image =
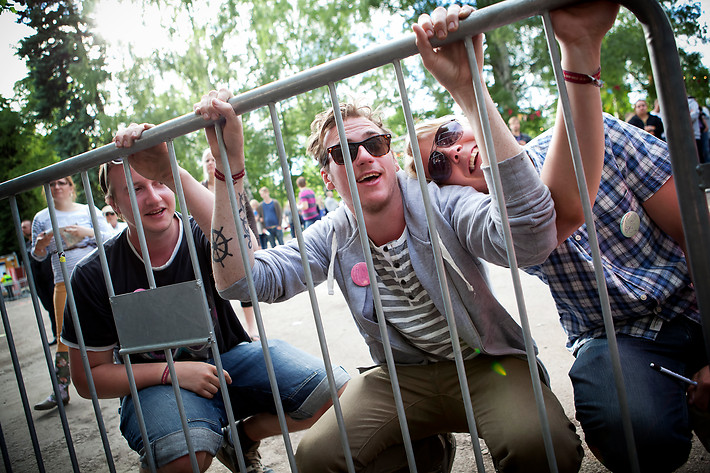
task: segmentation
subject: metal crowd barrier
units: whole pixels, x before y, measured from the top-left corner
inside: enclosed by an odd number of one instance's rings
[[[653,0],[628,0],[620,2],[635,14],[645,29],[654,73],[661,105],[666,115],[666,129],[686,237],[687,255],[704,323],[705,338],[710,341],[710,227],[704,190],[708,187],[708,169],[698,165],[693,137],[687,124],[688,110],[674,38],[667,19],[659,4]],[[121,340],[121,353],[128,373],[134,400],[137,392],[128,355],[140,351],[165,350],[184,428],[188,425],[180,402],[180,393],[171,353],[172,348],[200,343],[210,344],[213,351],[217,350],[187,217],[183,215],[185,232],[197,280],[178,287],[156,287],[149,259],[144,257],[150,289],[142,293],[115,295],[102,246],[102,235],[96,232],[99,253]],[[392,65],[398,82],[400,96],[415,155],[419,152],[400,61],[417,53],[413,35],[406,35],[400,39],[344,57],[239,95],[230,101],[238,114],[269,107],[290,208],[297,208],[277,111],[279,102],[316,88],[328,86],[334,111],[339,109],[336,82],[378,67]],[[538,15],[543,18],[568,130],[573,130],[558,54],[547,11],[577,2],[568,0],[509,0],[480,10],[463,22],[459,31],[446,41],[454,41]],[[20,245],[24,249],[16,198],[18,194],[43,185],[47,196],[51,196],[48,182],[80,172],[88,201],[93,202],[87,170],[106,162],[124,157],[127,152],[110,144],[0,184],[0,200],[9,200]],[[508,255],[529,364],[550,470],[557,470],[535,359],[534,348],[505,210],[502,205],[500,209],[505,224]],[[211,125],[191,112],[146,131],[130,152],[167,142],[181,210],[187,208],[179,180],[172,139]],[[628,448],[633,469],[639,471],[613,328],[595,233],[590,233],[606,328],[610,336],[610,348]],[[0,310],[38,471],[46,471],[48,462],[38,440],[4,299],[0,296]],[[146,311],[166,321],[186,305],[205,315],[205,319],[187,330],[172,330],[158,341],[138,328],[135,315]],[[449,324],[470,433],[474,440],[478,438],[473,409],[470,402],[457,333],[452,317],[439,244],[432,244]],[[318,302],[308,265],[303,264],[322,356],[325,362],[330,389],[345,451],[349,453]],[[255,313],[291,471],[297,470],[267,346],[267,338],[259,305],[254,303]],[[396,371],[384,323],[380,324],[410,471],[415,472],[414,455],[397,381]],[[108,469],[116,471],[100,405],[91,379],[85,345],[79,333],[83,363],[89,379],[93,405]],[[59,398],[58,386],[33,280],[30,273],[28,280],[44,353],[55,394]],[[80,471],[82,467],[74,449],[69,423],[62,403],[57,405],[73,471]],[[350,159],[345,162],[359,228],[365,227]],[[67,285],[67,302],[75,326],[80,330],[66,266],[63,262],[64,279]],[[6,446],[4,431],[0,425],[0,447],[6,471],[12,471],[12,453]],[[590,226],[593,219],[583,177],[578,175],[586,220]],[[421,161],[415,160],[427,210],[427,220],[432,221]],[[365,231],[361,235],[370,280],[376,280]],[[485,471],[479,442],[472,441],[477,471]],[[473,48],[467,48],[475,85],[480,88]],[[571,132],[570,141],[577,170],[581,167],[575,136]],[[378,320],[384,320],[376,284],[373,293]],[[484,108],[479,106],[487,142],[492,141]],[[335,113],[341,144],[345,144],[344,129],[340,113]],[[488,149],[494,178],[499,179],[494,149]],[[142,255],[148,255],[142,225],[138,224]],[[295,235],[306,262],[301,228],[295,225]],[[52,199],[47,198],[55,234],[58,230]],[[224,378],[218,364],[225,405],[230,406]],[[135,194],[128,181],[134,215],[138,215]],[[230,407],[228,413],[233,438],[238,439]],[[194,452],[187,437],[193,470],[198,470]],[[251,300],[257,300],[253,281],[248,273]],[[429,225],[432,242],[438,242],[437,229]],[[24,268],[31,271],[26,251],[22,251]],[[97,216],[91,205],[94,228],[99,228]],[[239,239],[241,256],[246,259],[244,241]],[[232,208],[237,208],[234,190],[230,189]],[[348,471],[355,472],[352,459],[347,456]],[[242,223],[235,213],[235,223],[239,231],[243,231]],[[231,174],[225,157],[223,164],[227,175]],[[244,470],[243,460],[239,454],[239,467]],[[141,432],[145,436],[145,427],[141,420]],[[130,170],[124,161],[124,171]]]

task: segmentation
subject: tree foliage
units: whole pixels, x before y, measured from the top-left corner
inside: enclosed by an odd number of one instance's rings
[[[3,165],[0,169],[0,181],[3,182],[36,170],[51,164],[58,160],[51,144],[45,136],[37,133],[33,124],[27,122],[21,114],[11,109],[8,99],[0,98],[0,154],[3,158]],[[0,214],[0,247],[4,253],[19,250],[15,229],[8,201],[2,203],[3,210]],[[17,195],[17,205],[21,219],[32,219],[35,213],[46,206],[46,202],[39,188]]]
[[[533,136],[550,127],[554,118],[555,102],[549,99],[557,95],[542,23],[539,18],[533,18],[486,32],[485,74],[491,95],[503,116],[518,115],[522,120],[522,131]],[[604,110],[622,119],[634,109],[628,94],[646,95],[652,104],[657,95],[652,76],[649,56],[642,27],[631,13],[622,9],[615,25],[605,38],[602,49],[602,77],[606,85],[602,91]],[[661,4],[667,14],[676,37],[681,38],[689,37],[701,42],[708,42],[708,31],[699,22],[701,3],[682,0],[662,0]],[[682,68],[685,72],[686,91],[705,103],[710,97],[710,88],[708,84],[708,69],[702,64],[699,54],[686,52],[681,49],[679,53]],[[448,2],[432,0],[387,0],[382,4],[392,11],[406,11],[409,23],[416,21],[419,15],[431,11],[438,6],[447,6]],[[479,9],[503,0],[462,1]],[[437,104],[451,111],[451,99],[447,96],[442,98],[437,97]],[[442,89],[430,79],[425,84],[432,87],[438,95]],[[423,116],[443,114],[439,109],[421,112]]]
[[[37,33],[21,40],[18,55],[26,61],[29,74],[22,82],[26,92],[25,114],[27,118],[42,124],[50,131],[52,142],[59,157],[66,158],[87,151],[102,136],[97,126],[97,119],[104,109],[105,95],[101,86],[109,79],[104,60],[105,46],[99,38],[91,33],[91,25],[82,14],[80,6],[71,2],[55,0],[51,1],[32,1],[18,2],[26,8],[18,10],[18,20],[34,29]]]
[[[132,122],[161,123],[190,111],[204,92],[224,85],[238,94],[307,69],[406,32],[419,15],[445,3],[438,0],[370,0],[318,2],[303,0],[223,0],[218,4],[185,0],[133,0],[132,8],[143,9],[145,21],[158,22],[157,28],[171,40],[169,46],[156,43],[149,54],[142,55],[131,48],[122,57],[123,65],[112,78],[106,70],[106,46],[91,21],[98,0],[0,2],[0,8],[17,12],[18,20],[34,28],[37,33],[22,40],[19,53],[26,60],[30,74],[17,85],[20,118],[38,139],[63,159],[108,142],[118,126]],[[540,18],[534,18],[487,32],[484,77],[502,116],[519,115],[525,132],[534,136],[550,126],[554,111],[555,85]],[[631,111],[630,93],[656,97],[642,28],[631,14],[624,10],[605,40],[602,55],[604,87],[602,93],[605,110],[620,117]],[[304,175],[313,189],[323,186],[317,168],[304,151],[310,123],[316,113],[330,106],[329,92],[324,88],[282,101],[276,106],[289,168],[294,176]],[[248,182],[253,191],[266,184],[275,199],[285,201],[285,191],[269,109],[263,108],[244,115]],[[384,111],[386,125],[398,136],[406,132],[391,65],[338,83],[340,101],[361,96]],[[403,63],[416,119],[450,113],[454,105],[450,97],[422,67],[417,58]],[[707,33],[698,23],[700,4],[679,0],[661,0],[677,35],[707,42]],[[708,72],[699,55],[679,51],[688,91],[703,101],[708,97]],[[179,163],[201,179],[200,157],[206,143],[202,132],[175,139]],[[481,9],[500,0],[465,1]],[[106,115],[104,105],[119,110]],[[383,18],[393,19],[391,23],[381,28]],[[95,191],[97,204],[101,196]]]
[[[127,99],[126,115],[118,121],[148,121],[156,123],[184,113],[207,91],[218,86],[226,86],[236,93],[247,91],[355,51],[364,44],[373,42],[367,23],[372,11],[372,2],[310,2],[303,0],[267,0],[260,2],[227,0],[213,17],[205,19],[198,6],[188,1],[160,1],[161,11],[172,11],[173,15],[166,15],[165,23],[184,23],[190,26],[188,33],[176,27],[169,31],[176,38],[180,37],[184,47],[177,50],[156,49],[149,57],[131,56],[128,68],[117,77],[124,85],[122,93]],[[305,174],[310,186],[321,188],[322,182],[317,171],[306,155],[305,144],[313,116],[330,105],[328,91],[322,88],[276,104],[289,168],[294,176]],[[253,191],[264,185],[271,188],[272,197],[285,201],[285,193],[269,110],[265,108],[244,115],[248,181]],[[393,78],[379,70],[347,82],[343,90],[354,90],[369,87],[377,99],[394,86]],[[187,138],[176,147],[181,164],[196,175],[201,173],[197,162],[206,143],[201,133]],[[166,89],[159,86],[166,83],[171,84]]]
[[[75,3],[56,0],[46,1],[32,1],[5,2],[1,8],[16,13],[18,22],[34,29],[34,34],[20,40],[17,55],[25,61],[29,74],[16,84],[16,103],[21,109],[20,114],[28,129],[39,130],[46,143],[50,145],[55,155],[63,159],[79,154],[108,141],[108,137],[99,125],[107,98],[104,87],[110,76],[105,70],[105,44],[92,33],[92,25],[85,15],[84,8],[90,8],[92,2]],[[95,177],[92,192],[97,204],[101,203],[101,197]],[[83,186],[78,186],[78,200],[85,201]],[[27,161],[35,164],[34,158]]]

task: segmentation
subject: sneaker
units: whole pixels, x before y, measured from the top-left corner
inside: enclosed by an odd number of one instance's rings
[[[57,402],[53,391],[45,400],[41,402],[34,405],[34,409],[40,411],[53,409],[53,408],[57,407]],[[63,405],[68,405],[70,398],[67,387],[60,384],[59,387]]]
[[[228,427],[223,427],[222,431],[223,435],[223,441],[216,455],[217,459],[231,471],[234,473],[240,473],[235,447],[229,439],[229,431]],[[244,453],[244,458],[246,469],[245,473],[275,473],[272,469],[262,466],[260,454],[258,450],[261,442],[254,442]]]

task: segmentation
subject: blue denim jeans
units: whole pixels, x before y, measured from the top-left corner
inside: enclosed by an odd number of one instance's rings
[[[309,220],[304,220],[304,229],[305,229],[312,225],[320,219],[321,218],[317,217]]]
[[[278,241],[279,246],[284,244],[283,235],[283,231],[275,227],[267,227],[269,234],[266,235],[266,238],[273,249]]]
[[[273,363],[281,400],[285,412],[294,419],[299,420],[311,417],[331,398],[324,365],[321,360],[280,340],[269,340],[269,350]],[[242,419],[257,413],[277,413],[260,343],[253,342],[241,344],[221,355],[222,367],[229,373],[232,381],[228,389],[230,398],[236,419]],[[153,455],[158,468],[188,453],[173,389],[171,385],[154,385],[138,392]],[[221,428],[227,424],[227,417],[221,394],[217,393],[212,399],[204,398],[188,390],[180,389],[195,451],[205,451],[214,456],[222,442]],[[120,410],[121,418],[121,430],[130,447],[141,454],[141,465],[148,467],[132,398],[128,396],[122,399]],[[333,371],[339,390],[350,378],[342,367],[335,367]]]
[[[691,448],[692,434],[690,426],[685,384],[649,368],[652,362],[689,377],[707,363],[701,326],[684,317],[678,317],[670,322],[665,322],[655,341],[617,334],[620,357],[634,435],[641,472],[665,472],[675,470],[687,460]],[[576,415],[584,431],[586,441],[591,450],[606,467],[615,472],[628,472],[630,468],[606,338],[598,338],[588,342],[580,348],[569,374],[574,388]]]

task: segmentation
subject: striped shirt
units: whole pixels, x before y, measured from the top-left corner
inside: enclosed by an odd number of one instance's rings
[[[605,155],[601,183],[593,208],[603,266],[616,333],[654,340],[664,322],[682,315],[700,323],[700,316],[685,257],[677,243],[657,226],[641,205],[656,193],[671,177],[671,166],[666,143],[635,127],[605,114]],[[561,323],[568,336],[567,346],[575,352],[585,341],[605,334],[587,231],[586,223],[561,244],[542,265],[524,269],[548,284],[560,315]],[[552,133],[545,133],[524,147],[539,170],[542,166]],[[620,227],[622,219],[637,214],[641,222],[638,231],[630,236],[625,236]]]
[[[399,239],[378,247],[371,245],[374,267],[378,277],[378,287],[380,294],[385,318],[392,328],[398,331],[414,346],[427,354],[429,361],[454,360],[453,349],[449,329],[444,315],[439,312],[413,270],[407,244],[406,230]],[[477,352],[460,340],[463,358],[468,359],[473,358]]]
[[[302,211],[302,216],[304,220],[311,220],[316,219],[319,215],[318,208],[316,202],[315,193],[311,189],[307,188],[302,188],[299,193],[298,197],[299,203],[304,202],[307,204],[307,208]]]

